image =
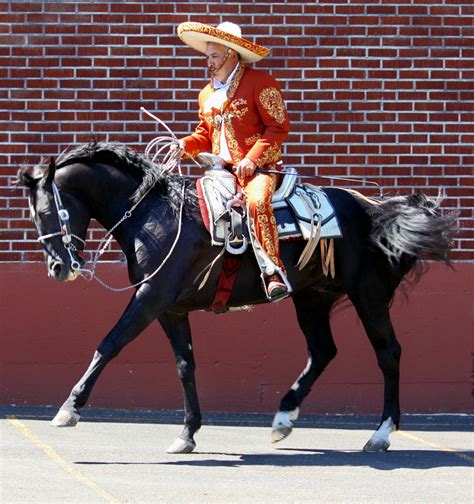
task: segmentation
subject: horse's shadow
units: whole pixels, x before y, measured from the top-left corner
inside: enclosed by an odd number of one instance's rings
[[[474,467],[474,451],[455,452],[440,450],[393,450],[386,453],[366,453],[362,451],[350,451],[307,449],[280,448],[271,453],[259,454],[220,452],[197,452],[184,456],[170,456],[170,460],[164,460],[149,462],[106,461],[102,462],[94,461],[79,461],[75,464],[89,465],[160,465],[198,467],[223,467],[262,466],[295,467],[369,467],[376,470],[387,471],[404,468],[424,470],[445,467]]]

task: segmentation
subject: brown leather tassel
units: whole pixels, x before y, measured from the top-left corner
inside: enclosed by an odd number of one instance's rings
[[[329,242],[329,249],[328,253],[329,259],[329,264],[331,277],[334,279],[335,275],[335,271],[334,252],[334,240],[332,237]]]
[[[322,269],[325,276],[327,276],[328,271],[326,263],[327,253],[327,241],[326,239],[322,239],[320,240],[321,246],[321,259]]]

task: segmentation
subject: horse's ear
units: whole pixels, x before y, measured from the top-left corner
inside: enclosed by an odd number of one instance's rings
[[[26,187],[32,190],[36,185],[39,179],[32,176],[29,169],[25,167],[26,168],[22,168],[18,171],[16,180],[13,181],[12,185],[19,187]]]
[[[49,183],[53,181],[54,179],[56,168],[55,159],[52,157],[51,156],[49,165],[45,173],[45,177],[47,182]]]

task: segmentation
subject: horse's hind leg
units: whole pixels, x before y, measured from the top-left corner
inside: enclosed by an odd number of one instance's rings
[[[80,418],[80,408],[86,404],[95,383],[106,366],[122,349],[145,329],[156,317],[158,310],[157,296],[148,286],[144,285],[135,294],[121,317],[115,326],[105,338],[97,349],[88,368],[80,380],[73,388],[69,396],[51,423],[57,427],[68,427],[75,426]]]
[[[282,400],[278,411],[274,418],[272,426],[272,442],[277,442],[290,435],[293,425],[293,421],[297,419],[299,412],[299,408],[305,398],[309,393],[313,385],[331,360],[335,357],[337,350],[332,337],[329,320],[329,315],[333,300],[322,298],[320,294],[315,299],[315,293],[309,289],[293,296],[296,311],[299,324],[306,338],[308,350],[308,359],[306,367]]]
[[[394,330],[390,319],[388,302],[375,301],[371,295],[372,303],[368,304],[368,297],[356,298],[351,295],[351,299],[360,317],[370,341],[376,353],[377,360],[384,377],[384,407],[380,425],[364,447],[364,451],[376,452],[388,450],[390,443],[389,437],[392,432],[398,429],[400,418],[399,393],[399,368],[401,353],[401,347],[396,338]]]
[[[193,451],[196,445],[194,438],[194,434],[198,431],[201,426],[201,416],[195,380],[195,364],[192,347],[191,333],[187,314],[184,315],[165,313],[159,316],[159,321],[167,335],[169,339],[174,353],[178,374],[183,388],[184,396],[185,420],[184,428],[181,434],[167,450],[167,453],[189,453]]]

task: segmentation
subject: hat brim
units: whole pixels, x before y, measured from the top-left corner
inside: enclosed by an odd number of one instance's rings
[[[270,49],[259,45],[237,36],[228,33],[211,26],[195,22],[186,22],[180,24],[177,31],[179,37],[185,44],[201,53],[205,54],[207,44],[211,42],[224,45],[238,52],[243,63],[254,63],[269,55]]]

